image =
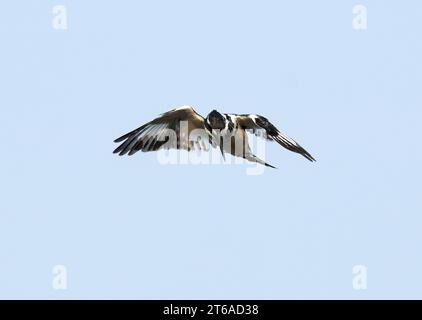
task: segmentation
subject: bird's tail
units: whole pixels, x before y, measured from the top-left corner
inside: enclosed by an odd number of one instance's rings
[[[261,164],[271,168],[277,169],[276,167],[271,165],[260,159],[256,156],[251,153],[249,153],[244,156],[245,159],[249,161]]]

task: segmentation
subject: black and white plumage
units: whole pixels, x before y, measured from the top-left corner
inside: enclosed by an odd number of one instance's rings
[[[168,112],[115,140],[116,143],[122,143],[113,151],[121,156],[126,154],[131,155],[139,151],[147,152],[162,149],[176,149],[209,151],[210,147],[219,148],[224,158],[225,153],[274,168],[269,164],[253,155],[249,145],[247,131],[251,132],[258,136],[262,136],[269,140],[275,141],[286,149],[300,154],[311,161],[316,161],[309,153],[294,140],[279,130],[264,116],[249,114],[232,114],[220,113],[214,109],[205,119],[191,107],[184,106]]]

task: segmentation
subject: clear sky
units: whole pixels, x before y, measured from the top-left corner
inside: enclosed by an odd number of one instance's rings
[[[421,136],[422,6],[418,1],[184,1],[3,1],[0,6],[0,135],[1,139],[0,264],[0,298],[254,298],[422,298]],[[112,155],[113,139],[164,112],[187,103],[204,115],[215,107],[223,112],[262,114],[302,144],[318,160],[315,164],[272,143],[267,145],[267,160],[279,170],[266,169],[263,175],[252,176],[245,173],[249,165],[161,165],[153,153],[141,153],[127,159]],[[367,30],[355,30],[352,25],[354,5],[361,3],[367,6]],[[367,290],[354,290],[352,268],[362,264],[367,270]],[[53,6],[64,5],[67,10],[67,30],[53,29]],[[66,266],[67,290],[57,290],[52,269],[57,265]]]

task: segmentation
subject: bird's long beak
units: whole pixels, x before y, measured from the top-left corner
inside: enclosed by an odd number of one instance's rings
[[[225,157],[224,148],[224,141],[222,136],[220,136],[220,150],[224,161],[226,161]]]

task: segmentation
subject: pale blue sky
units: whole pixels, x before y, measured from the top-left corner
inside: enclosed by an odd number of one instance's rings
[[[0,7],[0,113],[1,119],[0,298],[272,298],[422,298],[421,140],[422,6],[418,1],[127,1],[60,1],[3,1]],[[114,138],[163,112],[186,103],[205,115],[214,107],[224,112],[263,114],[305,146],[319,160],[314,164],[271,143],[267,149],[268,162],[280,167],[257,177],[244,174],[248,165],[222,166],[161,166],[154,154],[138,154],[128,159],[112,156]],[[359,2],[368,6],[368,30],[358,32],[352,28],[352,7]],[[368,267],[368,290],[358,292],[352,288],[352,268],[359,263]],[[58,3],[68,6],[68,31],[52,29],[52,7]],[[60,263],[68,267],[68,290],[52,290],[52,267]]]

